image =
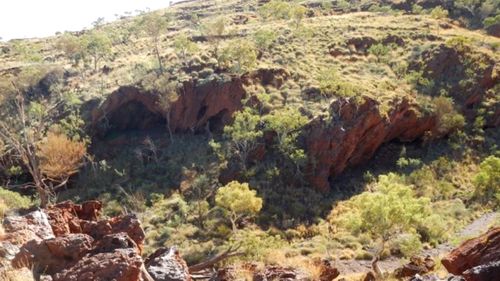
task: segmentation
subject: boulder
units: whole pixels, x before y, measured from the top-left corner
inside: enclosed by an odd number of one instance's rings
[[[29,213],[23,216],[9,216],[4,219],[3,226],[7,236],[5,240],[16,241],[20,243],[26,242],[33,239],[38,240],[49,239],[54,238],[54,233],[51,228],[47,214],[43,210],[38,210]],[[9,239],[10,235],[13,239]]]
[[[496,227],[491,229],[477,238],[470,239],[464,242],[450,253],[446,257],[442,259],[442,263],[449,272],[456,275],[461,275],[468,270],[480,266],[485,269],[485,271],[494,270],[495,266],[498,267],[494,262],[500,261],[500,227]],[[473,275],[474,270],[471,270],[468,275]],[[480,271],[481,268],[477,268],[476,271]]]
[[[419,256],[414,256],[410,258],[410,262],[404,265],[400,268],[396,269],[395,276],[399,278],[410,277],[414,276],[418,274],[424,274],[429,272],[433,270],[435,266],[434,260],[429,256],[424,258]]]
[[[84,234],[81,233],[77,234],[68,234],[53,239],[45,240],[46,245],[53,256],[70,260],[78,260],[91,250],[94,240],[91,236]]]
[[[500,260],[496,260],[498,261],[491,262],[471,268],[467,270],[463,273],[465,280],[470,281],[485,281],[496,280],[496,278],[500,278]]]
[[[96,254],[96,255],[85,257],[73,266],[58,273],[53,276],[53,281],[85,281],[89,280],[98,281],[106,281],[110,280],[119,281],[135,281],[144,280],[142,273],[143,264],[142,259],[138,253],[132,249],[118,249],[112,252]]]
[[[179,253],[175,247],[169,248],[161,248],[157,250],[151,255],[147,258],[145,262],[147,271],[150,275],[155,281],[192,281],[191,277],[189,273],[189,269],[185,261],[181,258]]]

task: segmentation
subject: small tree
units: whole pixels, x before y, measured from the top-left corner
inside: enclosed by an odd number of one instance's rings
[[[76,173],[82,162],[86,151],[84,142],[72,141],[62,134],[48,133],[49,129],[58,116],[64,115],[67,110],[75,110],[60,101],[52,102],[48,100],[35,101],[27,102],[24,97],[24,92],[36,82],[32,80],[33,74],[30,70],[27,74],[21,73],[15,81],[11,81],[12,86],[10,90],[15,92],[10,103],[13,107],[12,111],[0,113],[0,137],[5,146],[4,153],[14,161],[24,166],[31,176],[32,182],[24,185],[35,188],[40,198],[42,208],[48,205],[51,195],[60,187],[64,186],[72,174]]]
[[[368,191],[353,197],[347,201],[340,204],[332,211],[331,220],[336,224],[351,231],[355,234],[360,233],[369,233],[380,242],[380,247],[374,257],[372,264],[374,271],[381,277],[382,273],[378,267],[377,263],[388,241],[397,235],[403,233],[416,233],[416,229],[423,219],[430,215],[429,207],[430,205],[430,200],[424,197],[416,198],[411,187],[398,182],[398,178],[395,174],[381,175],[378,181],[372,191]]]
[[[287,107],[283,109],[274,111],[270,114],[264,117],[265,128],[276,133],[278,142],[278,149],[286,156],[292,160],[295,164],[298,172],[300,171],[300,167],[305,163],[306,157],[304,150],[298,148],[296,141],[302,127],[306,125],[308,121],[308,118],[300,113],[297,108]]]
[[[295,26],[295,28],[298,28],[306,14],[307,10],[307,8],[301,5],[297,4],[291,6],[290,11],[291,17]]]
[[[198,49],[198,48],[197,44],[189,39],[187,35],[183,34],[177,36],[174,40],[173,46],[177,53],[182,59],[186,64],[187,59],[187,55],[195,53]]]
[[[93,59],[94,65],[94,71],[97,71],[98,67],[98,63],[102,60],[108,57],[111,53],[112,44],[111,41],[105,33],[98,31],[94,31],[85,36],[87,54],[88,53]]]
[[[142,17],[139,23],[140,29],[150,37],[153,45],[153,50],[157,59],[160,73],[163,73],[164,70],[161,58],[160,51],[160,38],[163,33],[167,30],[169,23],[169,17],[163,16],[156,12],[152,12]]]
[[[478,173],[474,178],[474,184],[476,188],[476,196],[484,200],[493,200],[497,206],[500,205],[500,189],[499,191],[500,183],[500,158],[492,155],[484,159],[484,160],[480,165],[480,169]]]
[[[177,88],[175,84],[170,82],[160,89],[157,89],[160,91],[158,103],[163,112],[163,114],[166,120],[166,125],[169,135],[171,143],[174,142],[173,138],[173,134],[171,126],[171,112],[174,103],[178,100],[179,96],[177,92]]]
[[[75,173],[81,165],[86,152],[85,143],[76,141],[69,140],[66,136],[50,134],[45,139],[45,135],[49,124],[48,117],[51,115],[46,113],[51,111],[55,108],[47,108],[38,103],[32,103],[29,110],[25,110],[24,99],[18,96],[16,103],[17,112],[15,118],[8,121],[17,123],[17,126],[4,121],[0,121],[0,136],[9,148],[10,156],[19,159],[30,174],[33,180],[33,184],[27,184],[26,186],[35,188],[40,198],[42,207],[47,206],[50,197],[56,189],[65,185],[71,175]]]
[[[291,6],[289,3],[279,0],[273,0],[261,6],[258,11],[261,17],[265,20],[267,20],[271,18],[278,19],[289,19],[291,16]]]
[[[223,187],[219,188],[216,195],[215,201],[218,206],[226,210],[229,214],[229,218],[231,222],[233,232],[236,232],[237,228],[237,222],[245,217],[252,217],[259,213],[262,208],[263,200],[256,195],[256,191],[250,189],[248,183],[240,183],[236,181],[232,181]]]
[[[258,127],[261,122],[261,117],[250,108],[247,107],[243,110],[235,113],[233,123],[224,127],[224,136],[229,139],[231,153],[238,156],[244,169],[246,169],[246,164],[249,153],[257,147],[259,138],[262,137],[263,133]]]

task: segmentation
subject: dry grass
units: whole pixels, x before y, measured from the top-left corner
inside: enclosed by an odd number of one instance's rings
[[[32,271],[26,268],[21,268],[23,269],[3,269],[5,270],[0,269],[0,280],[7,281],[32,281],[36,280],[34,279]]]

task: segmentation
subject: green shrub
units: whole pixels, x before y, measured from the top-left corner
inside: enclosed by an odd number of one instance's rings
[[[395,240],[393,247],[397,248],[403,255],[405,257],[410,257],[418,253],[422,248],[422,243],[418,234],[414,233],[406,233],[397,237]]]
[[[355,235],[365,232],[369,233],[376,239],[381,242],[381,246],[377,255],[379,256],[384,249],[384,244],[394,237],[402,233],[414,233],[421,224],[425,223],[425,219],[430,215],[430,199],[423,197],[417,198],[414,194],[412,188],[402,183],[400,178],[396,175],[391,173],[387,175],[380,175],[373,192],[364,192],[351,198],[347,201],[340,203],[332,212],[330,216],[331,222],[341,227],[350,231]]]
[[[16,192],[11,191],[0,187],[0,220],[8,212],[15,209],[21,209],[30,207],[33,203],[29,197],[23,196]]]
[[[377,57],[377,61],[380,62],[387,62],[387,57],[390,51],[391,51],[391,47],[385,45],[380,43],[370,46],[370,47],[368,50],[369,53]]]
[[[487,28],[492,25],[496,24],[500,24],[500,14],[495,15],[497,16],[493,16],[485,18],[483,22],[484,27]]]
[[[437,118],[438,123],[436,130],[434,134],[438,136],[442,136],[448,134],[464,127],[465,125],[465,118],[455,109],[453,100],[451,98],[447,97],[440,96],[433,99],[434,108],[435,108],[434,112]]]
[[[253,37],[254,39],[255,44],[258,49],[262,51],[267,51],[276,39],[277,37],[276,31],[272,30],[268,30],[262,29],[257,31],[256,31]]]
[[[239,259],[250,261],[261,261],[265,259],[267,255],[278,249],[281,249],[286,246],[286,242],[278,236],[271,236],[264,232],[259,229],[245,229],[241,230],[238,230],[231,238],[228,243],[228,245],[233,247],[240,246],[240,250],[244,255]]]
[[[359,88],[352,84],[348,82],[343,81],[339,78],[337,73],[335,69],[330,68],[320,72],[316,79],[318,81],[321,93],[325,97],[337,96],[344,97],[351,97],[355,95],[359,94]]]
[[[487,201],[491,201],[495,205],[500,205],[500,158],[492,155],[486,158],[481,162],[480,166],[480,170],[474,178],[475,192],[476,196],[481,199]]]
[[[247,40],[240,39],[228,43],[227,46],[222,49],[219,59],[220,62],[230,68],[231,71],[237,74],[242,74],[246,72],[251,70],[257,62],[257,54],[254,44]]]

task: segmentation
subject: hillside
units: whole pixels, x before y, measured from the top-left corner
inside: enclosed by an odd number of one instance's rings
[[[255,280],[279,278],[293,271],[294,280],[333,280],[335,274],[347,280],[362,280],[369,271],[379,279],[403,278],[394,270],[415,255],[430,255],[437,261],[466,237],[461,231],[469,224],[483,232],[490,226],[499,226],[500,174],[500,71],[499,4],[494,1],[280,1],[248,0],[200,1],[190,0],[174,3],[169,9],[123,16],[118,20],[104,25],[97,20],[92,30],[59,33],[48,38],[18,39],[0,44],[0,217],[6,217],[6,231],[14,234],[10,216],[26,214],[32,206],[46,207],[49,223],[57,240],[64,233],[55,231],[58,209],[78,215],[64,216],[71,233],[89,233],[96,241],[86,251],[93,254],[108,248],[103,229],[92,224],[98,216],[63,202],[68,200],[91,207],[108,219],[113,235],[119,235],[125,221],[133,214],[134,230],[126,229],[135,246],[131,259],[152,256],[144,261],[148,269],[152,260],[167,253],[156,249],[173,246],[190,267],[220,253],[238,253],[209,265],[218,270],[219,280]],[[48,264],[54,280],[73,280],[70,261],[63,270]],[[447,270],[438,266],[428,274],[444,278]],[[72,221],[91,227],[73,232]],[[0,255],[3,265],[10,263],[6,255]],[[98,208],[86,200],[100,200]],[[487,217],[487,226],[475,227]],[[37,234],[41,241],[49,237]],[[135,217],[142,226],[135,227]],[[34,273],[44,275],[42,268]]]

